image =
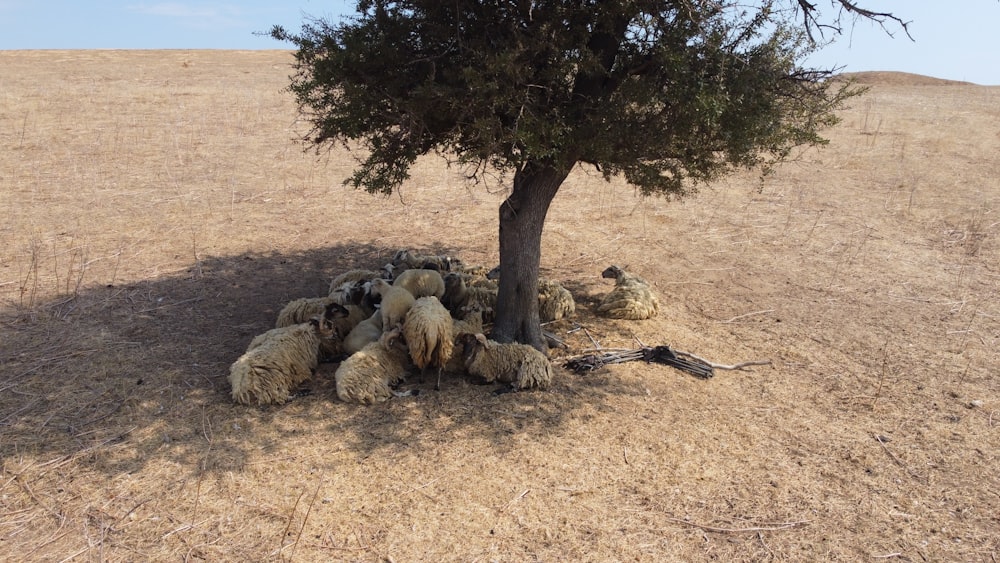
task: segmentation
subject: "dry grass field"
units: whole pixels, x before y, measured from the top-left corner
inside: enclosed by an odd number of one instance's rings
[[[578,316],[551,327],[575,352],[667,344],[723,364],[770,359],[770,363],[701,380],[666,366],[629,361],[580,376],[560,368],[548,391],[499,395],[458,375],[446,377],[440,391],[412,380],[420,395],[366,408],[339,402],[332,386],[333,364],[323,364],[303,395],[280,407],[235,406],[229,397],[228,367],[292,298],[323,295],[332,276],[349,268],[381,266],[399,247],[454,254],[470,264],[495,265],[499,186],[471,186],[435,157],[420,162],[400,195],[379,199],[341,186],[354,162],[348,153],[314,154],[293,140],[302,130],[287,85],[289,52],[50,51],[0,53],[0,557],[15,561],[993,561],[1000,551],[1000,89],[878,73],[859,77],[873,88],[846,111],[827,148],[805,151],[762,184],[755,174],[735,175],[682,201],[642,198],[626,185],[605,183],[589,169],[577,169],[553,203],[544,237],[543,271],[572,290],[578,302]],[[610,283],[599,272],[613,262],[654,281],[663,305],[659,318],[636,322],[607,321],[589,312]]]

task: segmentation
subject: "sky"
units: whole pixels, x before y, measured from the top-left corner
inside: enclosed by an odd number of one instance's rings
[[[275,23],[297,32],[305,18],[316,17],[333,20],[353,10],[353,0],[181,0],[173,2],[153,2],[105,0],[82,1],[54,0],[0,0],[0,50],[35,49],[288,49],[292,46],[254,33],[267,32]],[[876,25],[863,21],[847,26],[843,35],[808,60],[809,67],[842,67],[845,72],[884,70],[908,72],[987,85],[1000,85],[1000,36],[994,29],[1000,22],[1000,0],[963,0],[948,3],[935,0],[864,0],[858,3],[873,10],[893,12],[909,22],[912,41],[897,27],[893,39]],[[826,8],[830,0],[814,0],[819,7]]]

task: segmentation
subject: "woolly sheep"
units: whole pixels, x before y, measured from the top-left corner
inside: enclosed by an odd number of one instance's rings
[[[658,314],[659,300],[648,283],[642,278],[636,275],[628,273],[616,266],[612,265],[602,272],[602,278],[615,278],[615,287],[606,295],[602,298],[598,306],[598,314],[612,318],[635,320],[650,319]]]
[[[538,283],[539,301],[539,313],[540,321],[544,323],[562,319],[575,313],[575,301],[571,293],[556,281],[539,278]],[[498,280],[500,273],[500,265],[487,272],[487,278],[491,280]]]
[[[531,346],[518,343],[500,343],[487,339],[482,333],[474,334],[461,334],[458,340],[462,350],[461,354],[467,371],[470,375],[477,376],[489,383],[497,381],[511,384],[515,389],[544,388],[552,381],[552,368],[547,358],[540,352]]]
[[[539,316],[541,322],[550,322],[571,316],[575,311],[575,302],[572,294],[556,281],[539,279],[538,286],[539,296],[538,300],[539,306]]]
[[[480,306],[483,311],[493,311],[496,305],[497,291],[484,288],[469,287],[461,275],[457,273],[449,273],[444,277],[445,285],[445,292],[441,301],[454,316],[459,316],[462,309],[472,306]],[[490,315],[486,315],[486,320],[491,319]]]
[[[377,311],[368,318],[356,325],[346,336],[343,340],[342,346],[343,352],[349,355],[358,352],[370,343],[378,341],[383,332],[381,311]]]
[[[415,301],[414,296],[407,290],[401,287],[392,286],[386,280],[376,279],[371,282],[370,290],[372,295],[381,297],[380,309],[382,317],[383,330],[390,330],[403,323],[406,314]]]
[[[366,269],[353,269],[346,272],[341,273],[332,280],[330,286],[330,292],[332,295],[333,291],[347,283],[354,282],[368,282],[376,278],[380,277],[379,272]]]
[[[342,401],[363,404],[370,404],[387,401],[390,397],[402,395],[393,391],[391,387],[405,379],[410,363],[409,353],[399,338],[401,331],[397,328],[383,334],[379,341],[371,343],[342,362],[335,373],[337,395]]]
[[[454,345],[453,334],[453,321],[450,313],[440,302],[436,296],[425,296],[417,299],[406,315],[403,326],[402,333],[414,365],[423,371],[430,366],[438,368],[436,389],[440,390],[441,372],[451,357]]]
[[[302,323],[313,317],[323,316],[332,324],[332,336],[323,340],[320,349],[320,356],[328,358],[336,356],[342,353],[342,342],[355,326],[365,319],[365,312],[359,307],[352,305],[343,306],[336,303],[334,297],[324,298],[301,298],[288,303],[279,314],[276,327],[280,328]]]
[[[474,306],[464,310],[465,314],[462,319],[452,321],[452,338],[454,345],[452,356],[445,367],[445,371],[452,373],[456,373],[464,371],[465,367],[461,353],[461,346],[458,339],[463,334],[475,334],[483,332],[484,328],[483,315],[485,312],[481,306]]]
[[[272,329],[254,338],[246,352],[231,365],[229,379],[233,399],[238,403],[263,405],[286,402],[296,387],[310,377],[317,366],[320,347],[323,340],[330,337],[333,329],[328,319],[319,316],[307,322],[286,327]]]
[[[407,249],[396,251],[391,263],[398,271],[413,269],[421,269],[431,265],[438,270],[444,272],[463,269],[461,261],[456,258],[442,255],[422,255]]]
[[[399,274],[394,280],[392,285],[396,287],[401,287],[407,290],[417,299],[428,296],[433,296],[439,299],[444,295],[445,289],[444,281],[441,275],[438,271],[431,269],[410,269]]]

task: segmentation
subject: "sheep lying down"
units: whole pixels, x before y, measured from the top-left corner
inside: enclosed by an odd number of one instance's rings
[[[500,343],[487,339],[482,333],[474,334],[465,333],[460,335],[457,340],[466,369],[470,375],[479,377],[488,383],[497,382],[508,383],[516,390],[547,387],[552,379],[552,368],[548,359],[539,351],[528,345],[517,343]]]
[[[245,353],[231,365],[229,379],[233,399],[238,403],[263,405],[285,403],[298,385],[310,378],[317,366],[321,344],[333,336],[334,329],[330,319],[323,316],[312,318],[307,322],[270,330],[254,338]]]

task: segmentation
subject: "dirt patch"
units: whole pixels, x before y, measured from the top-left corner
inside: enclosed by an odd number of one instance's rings
[[[550,209],[543,244],[543,271],[572,290],[579,304],[576,318],[550,327],[565,338],[572,351],[666,344],[723,363],[769,359],[773,364],[699,380],[666,366],[629,362],[581,376],[559,369],[550,391],[498,395],[461,377],[446,378],[441,391],[413,381],[421,395],[368,408],[338,402],[326,363],[303,396],[282,407],[250,408],[232,404],[225,374],[253,336],[270,328],[282,304],[297,297],[321,295],[336,272],[380,265],[402,246],[457,255],[469,264],[496,264],[497,211],[503,186],[469,186],[438,159],[421,160],[400,195],[380,199],[342,187],[354,160],[342,151],[314,155],[292,141],[302,130],[286,87],[289,52],[158,51],[0,52],[4,85],[0,115],[0,198],[7,216],[0,226],[0,550],[22,560],[526,560],[996,560],[1000,535],[1000,392],[1000,281],[996,177],[1000,177],[1000,89],[983,87],[920,88],[884,80],[846,111],[827,148],[807,151],[762,184],[753,174],[733,176],[679,203],[644,197],[585,168],[575,170]],[[600,320],[589,311],[610,284],[599,273],[614,262],[652,281],[661,296],[661,316],[641,323]]]

